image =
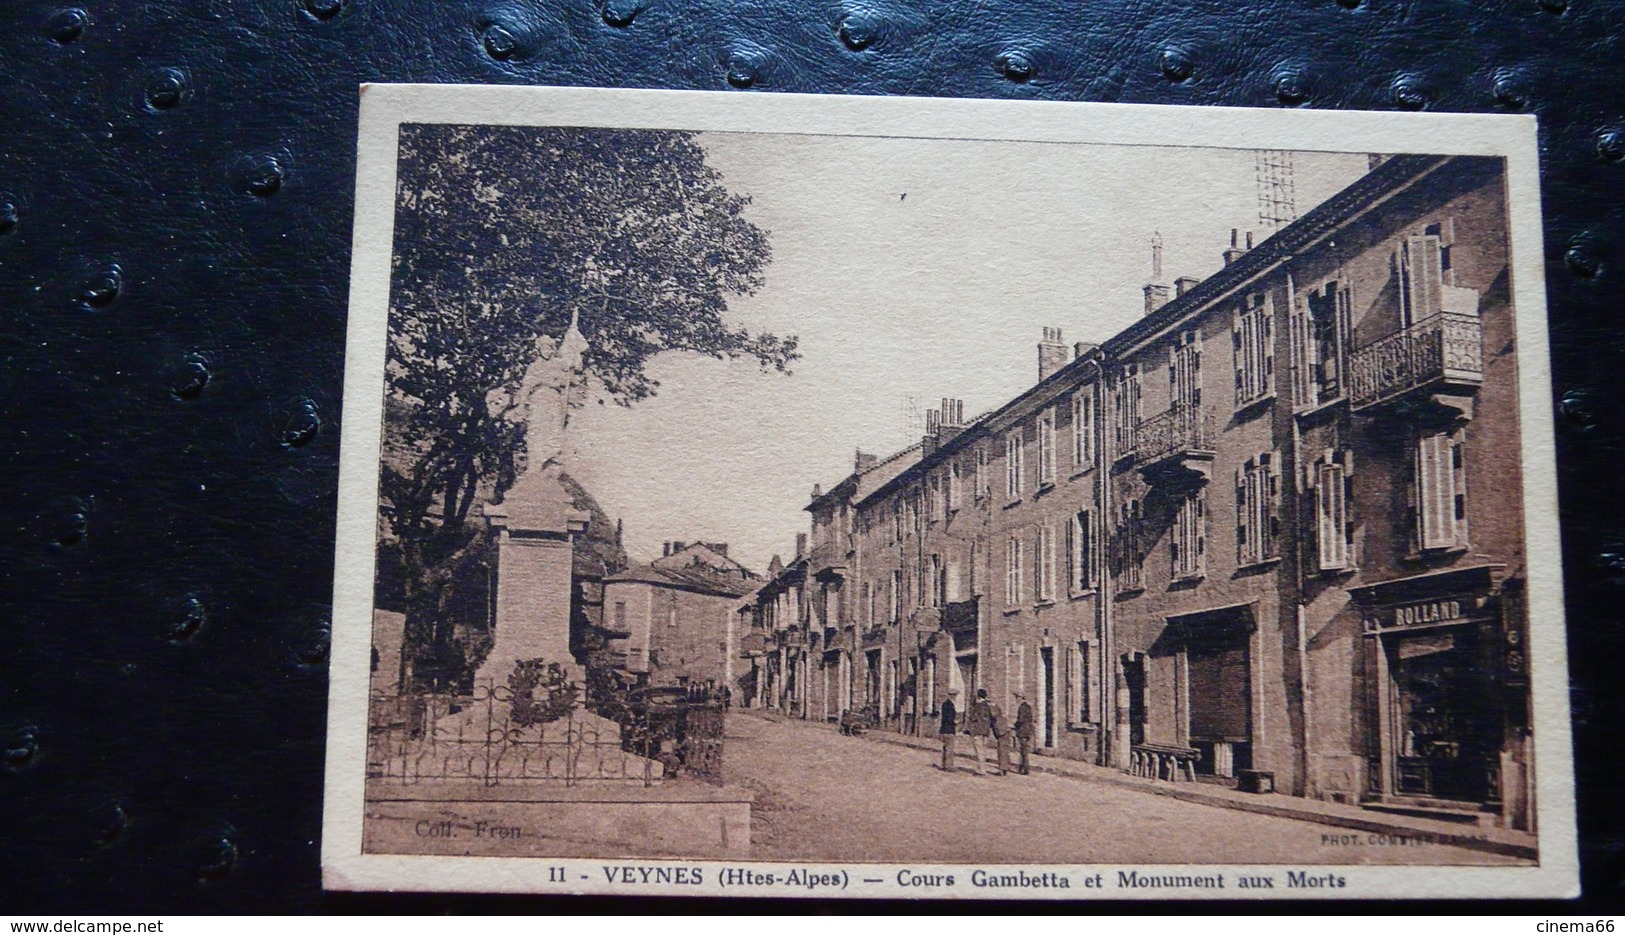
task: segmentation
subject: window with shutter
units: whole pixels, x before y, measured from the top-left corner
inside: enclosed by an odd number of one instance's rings
[[[1235,402],[1238,407],[1248,405],[1274,395],[1274,347],[1271,302],[1267,295],[1256,294],[1249,297],[1233,315],[1232,324],[1235,382]]]
[[[1353,522],[1351,517],[1352,483],[1351,454],[1327,452],[1312,467],[1312,494],[1314,501],[1316,561],[1319,570],[1325,572],[1343,571],[1355,567],[1353,551]]]
[[[1449,433],[1421,436],[1416,445],[1414,492],[1415,537],[1420,550],[1454,549],[1467,546],[1464,472],[1462,449],[1459,438]]]
[[[1170,549],[1173,576],[1176,580],[1194,578],[1205,574],[1205,508],[1206,488],[1204,484],[1188,492],[1180,502],[1176,514]]]
[[[1407,237],[1402,244],[1400,265],[1402,326],[1409,327],[1440,312],[1442,305],[1442,262],[1440,237],[1425,234],[1421,236]]]
[[[1248,460],[1236,471],[1237,533],[1237,561],[1239,565],[1256,564],[1276,557],[1279,538],[1279,479],[1277,459],[1272,451]]]
[[[1020,496],[1022,489],[1022,478],[1023,468],[1022,461],[1023,449],[1021,435],[1019,430],[1007,436],[1006,447],[1007,497],[1014,498]]]
[[[1019,539],[1013,536],[1007,540],[1006,604],[1012,606],[1020,603],[1021,587],[1021,545]]]
[[[1074,645],[1070,654],[1068,678],[1069,692],[1069,722],[1076,725],[1091,723],[1091,695],[1089,681],[1089,642],[1080,640]]]
[[[1044,525],[1037,528],[1034,556],[1034,568],[1035,600],[1042,602],[1053,600],[1053,565],[1054,555],[1052,530],[1049,526]]]
[[[1039,484],[1051,483],[1055,480],[1056,468],[1054,414],[1046,411],[1038,421]]]
[[[1121,506],[1118,539],[1120,545],[1118,551],[1118,590],[1139,590],[1142,586],[1144,556],[1141,541],[1142,512],[1140,502],[1134,498]]]
[[[1073,397],[1073,467],[1076,472],[1092,467],[1093,456],[1094,409],[1092,393],[1081,392]]]
[[[1074,593],[1081,593],[1093,588],[1092,565],[1093,557],[1091,537],[1092,531],[1089,511],[1083,511],[1074,515],[1067,525],[1068,536],[1067,549],[1069,565],[1069,586]]]

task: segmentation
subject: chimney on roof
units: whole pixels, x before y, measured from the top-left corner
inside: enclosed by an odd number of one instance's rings
[[[725,559],[728,555],[728,551],[729,547],[727,543],[723,542],[712,542],[710,543],[702,543],[706,548],[716,553]]]
[[[879,460],[878,456],[864,452],[860,449],[856,449],[854,457],[854,472],[859,473],[863,472],[875,466]]]
[[[940,402],[941,406],[939,422],[936,434],[936,444],[938,448],[959,435],[964,429],[964,413],[962,400],[949,398],[942,398]]]
[[[925,412],[925,433],[922,438],[921,443],[922,456],[930,456],[937,448],[941,425],[941,411],[936,409],[930,409]]]
[[[1163,242],[1159,232],[1154,232],[1150,242],[1152,254],[1152,271],[1150,280],[1143,286],[1144,300],[1144,314],[1148,316],[1155,312],[1168,302],[1170,297],[1170,289],[1162,280],[1162,264]]]
[[[663,551],[662,553],[663,557],[669,557],[672,551],[671,547],[672,543],[668,540],[663,542]]]
[[[807,541],[808,535],[804,532],[797,532],[795,541],[796,545],[795,550],[795,557],[799,558],[807,554]]]
[[[1182,296],[1190,291],[1200,284],[1201,280],[1194,277],[1177,277],[1174,282],[1174,294],[1175,298]]]
[[[1245,248],[1238,245],[1239,229],[1232,229],[1229,248],[1223,252],[1223,261],[1226,266],[1231,265],[1253,247],[1253,235],[1250,231],[1245,234]]]
[[[1096,342],[1074,342],[1073,349],[1073,355],[1074,359],[1080,359],[1100,347]]]
[[[812,490],[811,498],[815,500],[819,498],[823,495],[821,484],[815,483]]]
[[[1067,361],[1067,349],[1062,340],[1062,333],[1060,327],[1043,327],[1043,337],[1038,346],[1039,382],[1043,382],[1056,372],[1064,367]]]

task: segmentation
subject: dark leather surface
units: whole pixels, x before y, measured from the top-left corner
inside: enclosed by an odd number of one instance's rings
[[[1203,104],[1536,113],[1541,121],[1543,187],[1585,880],[1592,908],[1617,907],[1622,866],[1619,680],[1625,583],[1620,388],[1625,369],[1622,224],[1625,219],[1625,4],[1583,0],[1200,0],[678,3],[673,0],[247,0],[51,3],[9,0],[0,14],[0,525],[0,912],[280,912],[470,908],[461,898],[324,897],[318,875],[328,625],[358,82],[491,82]]]

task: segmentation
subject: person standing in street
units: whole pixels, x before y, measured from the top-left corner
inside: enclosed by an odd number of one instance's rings
[[[955,746],[955,737],[958,726],[957,721],[958,714],[955,700],[958,694],[958,690],[950,689],[940,708],[940,716],[939,735],[941,743],[941,759],[940,768],[944,771],[954,770]]]
[[[1014,723],[1014,732],[1019,754],[1018,761],[1018,772],[1023,775],[1030,775],[1030,757],[1035,736],[1034,710],[1023,694],[1018,692],[1014,696],[1018,703],[1017,711]]]
[[[989,726],[993,736],[996,756],[997,775],[1007,775],[1009,771],[1009,761],[1011,734],[1010,724],[1000,706],[993,702],[988,702]]]
[[[971,741],[974,767],[978,775],[985,774],[984,764],[983,743],[991,740],[993,733],[993,707],[987,698],[986,689],[978,689],[976,699],[970,709],[966,719],[965,730]]]

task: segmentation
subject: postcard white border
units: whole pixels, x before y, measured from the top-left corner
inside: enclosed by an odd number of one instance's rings
[[[1519,366],[1535,756],[1540,861],[1536,867],[1271,866],[1342,875],[1349,885],[1333,890],[1273,890],[1273,898],[1440,898],[1571,897],[1579,895],[1572,752],[1558,524],[1536,124],[1532,116],[1285,110],[917,98],[451,85],[363,85],[361,91],[355,218],[342,428],[322,857],[324,884],[328,889],[646,895],[1125,899],[1215,898],[1210,890],[985,889],[969,885],[969,865],[806,864],[815,869],[863,868],[864,875],[894,880],[899,870],[956,874],[956,887],[918,890],[892,885],[813,891],[790,885],[745,890],[719,885],[718,868],[753,866],[749,861],[696,861],[441,857],[363,854],[364,775],[383,380],[399,125],[433,123],[631,127],[701,131],[1009,140],[1095,144],[1500,156],[1506,159],[1511,265]],[[709,867],[702,885],[637,886],[607,882],[604,865]],[[1256,867],[1155,865],[1022,866],[1027,872],[1064,869],[1074,876],[1121,871],[1234,875]],[[565,867],[566,883],[548,882],[546,866]],[[782,875],[787,864],[755,865]]]

